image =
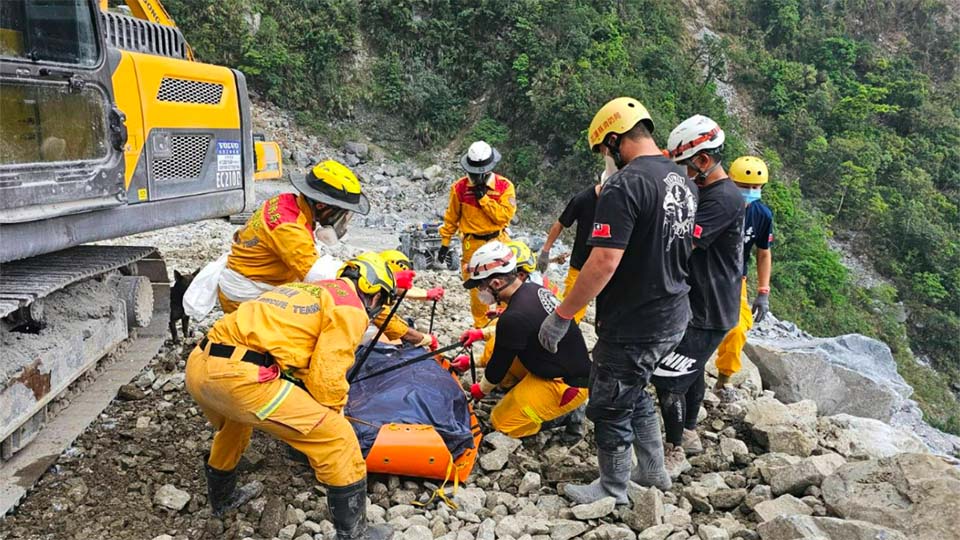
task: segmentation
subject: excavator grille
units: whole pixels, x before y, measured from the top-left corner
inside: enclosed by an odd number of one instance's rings
[[[205,82],[164,76],[157,94],[157,101],[215,105],[219,103],[223,95],[224,88],[222,84]]]
[[[187,43],[178,29],[146,21],[117,13],[101,11],[102,24],[106,32],[106,39],[109,45],[121,49],[136,52],[176,58],[187,59]]]
[[[173,135],[171,139],[171,158],[152,160],[152,171],[155,181],[181,181],[194,180],[200,177],[212,137],[205,135]]]

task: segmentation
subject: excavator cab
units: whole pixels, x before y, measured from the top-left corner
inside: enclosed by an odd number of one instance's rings
[[[29,222],[54,216],[119,206],[125,203],[123,148],[127,141],[123,115],[114,105],[111,69],[107,50],[99,36],[99,10],[84,0],[3,0],[0,4],[0,162],[0,225]]]

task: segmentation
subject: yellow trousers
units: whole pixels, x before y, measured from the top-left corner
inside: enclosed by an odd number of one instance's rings
[[[335,411],[318,403],[307,392],[278,376],[278,371],[260,367],[240,360],[247,349],[238,346],[230,358],[210,356],[208,343],[206,351],[195,347],[186,364],[186,387],[216,430],[208,462],[210,466],[220,470],[231,470],[235,468],[248,445],[254,427],[285,442],[306,455],[318,481],[329,486],[347,486],[360,480],[366,475],[366,468],[355,433],[347,420]]]
[[[570,266],[569,268],[564,281],[564,290],[562,300],[572,289],[580,271]],[[574,318],[575,323],[579,324],[586,315],[587,306],[586,305],[581,309],[575,313]]]
[[[498,386],[505,389],[513,387],[515,385],[529,373],[518,358],[514,358],[513,362],[504,378]],[[477,361],[477,367],[486,367],[489,361],[492,356],[495,345],[495,334],[486,340],[484,350],[482,354]]]
[[[719,373],[730,376],[740,371],[741,367],[741,356],[743,348],[747,340],[747,332],[753,327],[753,318],[751,307],[747,301],[747,285],[745,276],[742,280],[740,313],[738,325],[731,329],[718,347],[716,365]]]
[[[511,437],[520,438],[534,435],[540,431],[542,423],[558,418],[574,410],[587,400],[588,390],[584,388],[572,388],[560,380],[547,380],[528,373],[514,386],[494,408],[491,413],[491,423],[495,429]],[[563,404],[565,393],[568,401]],[[569,397],[575,393],[574,397]]]
[[[463,279],[466,280],[467,276],[466,268],[473,253],[482,246],[491,241],[496,240],[503,242],[509,241],[509,237],[505,232],[501,232],[497,238],[488,240],[481,240],[465,234],[462,240],[462,250],[461,267]],[[490,307],[479,300],[478,295],[478,290],[475,288],[470,290],[471,310],[475,328],[482,328],[488,324],[489,320],[486,314]]]

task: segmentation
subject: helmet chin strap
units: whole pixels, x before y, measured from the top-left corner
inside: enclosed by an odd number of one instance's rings
[[[690,164],[690,168],[694,169],[697,173],[693,179],[694,183],[699,186],[703,184],[706,179],[717,167],[721,165],[721,160],[716,160],[714,164],[705,171],[700,169],[695,165],[691,158]]]
[[[626,164],[623,159],[620,151],[621,139],[622,141],[621,135],[616,135],[615,137],[609,136],[604,140],[603,144],[608,150],[618,170],[623,168]]]

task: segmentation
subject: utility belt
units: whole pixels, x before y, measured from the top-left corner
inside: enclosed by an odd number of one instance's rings
[[[589,388],[589,376],[585,376],[577,377],[568,376],[561,379],[565,382],[564,383],[571,387],[582,388]]]
[[[198,345],[202,350],[206,350],[207,345],[210,345],[208,355],[225,358],[230,358],[235,350],[237,346],[226,345],[210,342],[205,336]],[[243,361],[259,366],[269,368],[275,364],[273,357],[268,353],[261,353],[248,349],[240,359]]]
[[[485,241],[494,239],[500,236],[502,231],[498,230],[490,233],[482,234],[470,233],[463,235],[466,237]]]

